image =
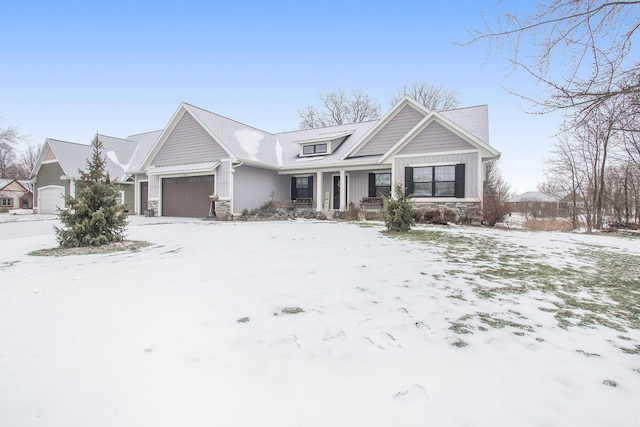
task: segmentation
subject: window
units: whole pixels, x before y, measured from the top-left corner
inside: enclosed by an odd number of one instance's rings
[[[313,179],[312,175],[307,177],[292,177],[291,190],[291,199],[294,200],[305,198],[313,199]]]
[[[383,195],[389,196],[391,192],[391,173],[369,173],[369,197],[380,197]]]
[[[459,164],[457,165],[414,167],[407,167],[405,170],[405,184],[407,188],[407,192],[411,194],[415,197],[451,197],[464,198],[465,164]]]
[[[327,145],[328,144],[324,143],[323,144],[319,144],[307,145],[303,146],[303,155],[322,154],[327,153]]]
[[[13,199],[11,198],[1,198],[0,201],[0,206],[5,207],[12,207],[13,205]]]

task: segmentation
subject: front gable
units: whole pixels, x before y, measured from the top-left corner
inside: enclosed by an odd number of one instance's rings
[[[478,149],[463,138],[447,129],[439,122],[433,121],[420,132],[397,153],[399,155],[408,155],[428,153],[436,153]]]
[[[30,192],[31,191],[27,189],[21,184],[15,180],[13,180],[7,185],[1,188],[0,187],[0,191],[13,192],[18,193],[22,193],[22,194]]]
[[[158,166],[165,166],[191,164],[215,161],[229,157],[228,153],[224,149],[196,120],[189,112],[184,111],[177,121],[175,125],[168,134],[163,136],[159,142],[160,146],[154,157],[151,158],[149,165]]]
[[[376,155],[381,155],[385,153],[401,139],[422,120],[427,114],[426,110],[414,100],[408,97],[405,97],[381,119],[361,141],[348,152],[345,158],[350,157]]]

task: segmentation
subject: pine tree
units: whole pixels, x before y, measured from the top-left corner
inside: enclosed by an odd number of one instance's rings
[[[92,142],[93,152],[92,157],[87,160],[87,172],[79,170],[80,178],[76,183],[76,198],[66,196],[65,200],[68,208],[63,210],[59,210],[59,217],[62,227],[56,227],[56,238],[61,247],[98,246],[123,241],[127,216],[122,205],[117,204],[116,199],[120,191],[118,185],[112,182],[106,169],[106,158],[102,157],[103,146],[97,135]]]
[[[406,195],[402,184],[396,183],[394,186],[394,193],[396,194],[396,198],[389,196],[383,196],[384,205],[383,218],[386,226],[389,231],[405,232],[410,230],[413,225],[415,225],[413,217],[413,208],[408,195]]]

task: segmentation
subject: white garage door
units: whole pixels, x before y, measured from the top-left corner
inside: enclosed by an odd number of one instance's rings
[[[39,189],[38,194],[38,213],[55,214],[57,213],[57,207],[63,208],[65,207],[65,203],[63,198],[64,194],[64,187],[52,186]]]

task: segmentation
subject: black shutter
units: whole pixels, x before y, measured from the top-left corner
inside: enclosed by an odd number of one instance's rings
[[[413,167],[405,167],[405,195],[408,196],[414,192],[413,171]]]
[[[296,183],[297,185],[296,177],[291,177],[291,200],[296,200],[297,196],[297,192]]]
[[[455,167],[455,198],[465,198],[465,164],[457,164]]]
[[[369,173],[369,190],[368,196],[371,197],[376,197],[376,190],[375,173]]]
[[[313,176],[309,176],[308,179],[308,184],[309,198],[313,199],[314,198],[313,185]]]

